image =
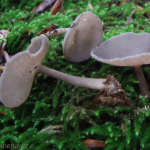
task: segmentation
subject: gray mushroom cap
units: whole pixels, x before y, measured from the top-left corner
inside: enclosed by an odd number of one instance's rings
[[[123,33],[119,35],[113,37],[109,39],[104,42],[98,47],[92,50],[91,55],[93,57],[97,60],[101,62],[113,65],[120,66],[137,66],[145,64],[150,64],[150,34],[148,33],[133,33],[129,32],[127,33]]]
[[[96,47],[100,44],[102,43],[103,39],[102,29],[102,25],[101,21],[98,16],[97,16],[93,13],[89,11],[88,11],[79,15],[72,24],[68,30],[65,36],[63,46],[63,52],[65,57],[70,61],[75,62],[79,62],[84,61],[90,58],[91,56],[90,54],[92,49]]]
[[[33,79],[38,68],[39,67],[41,66],[41,62],[43,59],[49,48],[49,42],[46,36],[45,35],[41,35],[41,36],[35,38],[30,45],[26,51],[18,53],[10,59],[8,60],[6,64],[3,72],[1,77],[0,86],[0,98],[2,102],[6,107],[11,108],[16,107],[20,105],[25,102],[30,93],[33,81]],[[11,102],[10,100],[11,98]]]

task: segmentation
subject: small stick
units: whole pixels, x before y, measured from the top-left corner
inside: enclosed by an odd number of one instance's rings
[[[63,0],[57,0],[52,8],[50,12],[52,15],[55,15],[61,7],[62,1]]]
[[[69,28],[57,28],[59,29],[54,29],[56,30],[46,32],[45,34],[47,37],[60,35],[65,34]]]

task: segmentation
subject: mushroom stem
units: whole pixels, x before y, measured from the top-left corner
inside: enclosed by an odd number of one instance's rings
[[[139,87],[141,91],[142,95],[146,96],[148,99],[149,97],[150,92],[146,81],[144,76],[140,65],[138,66],[134,66],[133,69],[134,67],[134,72],[138,81],[139,81]]]
[[[47,75],[61,80],[73,85],[92,89],[97,89],[99,90],[109,88],[109,89],[113,89],[115,88],[115,84],[114,81],[110,82],[107,81],[107,79],[99,79],[89,78],[79,77],[71,75],[70,75],[57,71],[44,66],[40,66],[42,67],[39,67],[38,72],[43,73],[41,74],[45,74]]]
[[[49,31],[46,33],[45,34],[47,37],[59,35],[65,34],[69,28],[59,28],[52,31]]]

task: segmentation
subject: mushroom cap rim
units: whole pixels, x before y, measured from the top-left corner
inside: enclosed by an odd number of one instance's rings
[[[97,60],[104,63],[116,66],[130,66],[134,67],[135,66],[139,66],[147,64],[150,64],[150,52],[144,52],[142,53],[129,56],[126,56],[122,58],[113,58],[107,59],[100,57],[95,54],[96,50],[97,52],[98,50],[100,55],[100,50],[103,45],[106,44],[106,41],[107,41],[108,44],[108,42],[113,40],[114,39],[118,39],[116,38],[122,37],[126,35],[130,35],[129,34],[136,37],[136,35],[140,35],[149,36],[150,38],[150,34],[145,32],[140,33],[127,32],[120,34],[110,38],[105,41],[99,46],[95,48],[91,51],[91,56]],[[104,46],[103,49],[105,49]],[[107,52],[107,47],[106,50]],[[108,52],[109,54],[109,49]],[[138,60],[140,61],[135,61]],[[113,51],[113,48],[112,49]]]
[[[91,56],[100,62],[101,62],[112,65],[117,66],[131,66],[131,67],[144,65],[149,64],[150,64],[150,60],[149,63],[141,63],[133,65],[125,65],[127,64],[122,65],[118,62],[123,61],[128,61],[132,59],[135,59],[140,57],[149,55],[150,58],[150,53],[143,53],[139,55],[130,56],[123,58],[108,59],[106,59],[100,58],[93,53],[95,49],[93,51],[92,49]]]

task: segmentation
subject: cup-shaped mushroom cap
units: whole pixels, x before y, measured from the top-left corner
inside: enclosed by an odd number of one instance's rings
[[[145,64],[150,64],[150,34],[148,33],[133,33],[127,32],[129,33],[124,33],[113,37],[109,39],[104,42],[98,47],[92,50],[91,55],[93,57],[99,61],[105,63],[118,66],[137,66]]]
[[[7,61],[3,72],[1,77],[0,86],[0,98],[3,104],[7,107],[11,108],[16,107],[20,105],[25,102],[25,101],[29,95],[32,86],[33,80],[35,73],[40,65],[41,67],[41,62],[42,60],[49,48],[49,42],[46,36],[45,35],[41,35],[41,36],[35,38],[32,42],[27,50],[23,52],[21,52],[17,54]]]
[[[70,61],[75,62],[80,62],[88,59],[92,56],[90,54],[92,49],[98,46],[98,45],[102,43],[103,39],[102,30],[102,25],[101,21],[98,16],[97,16],[93,13],[88,11],[79,15],[72,24],[68,30],[65,36],[63,46],[63,52],[65,57]]]

